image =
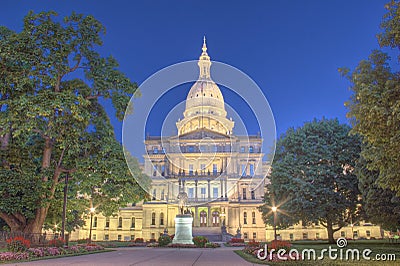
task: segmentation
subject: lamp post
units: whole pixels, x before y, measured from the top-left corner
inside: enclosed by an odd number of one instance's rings
[[[62,223],[61,237],[64,241],[65,239],[65,235],[66,217],[67,200],[68,184],[69,174],[68,171],[65,178],[64,193],[63,206]]]
[[[274,227],[274,239],[276,242],[277,238],[276,226],[277,220],[277,206],[276,208],[275,206],[271,208],[274,215],[274,219],[273,223]]]
[[[88,242],[90,245],[92,238],[92,229],[93,215],[95,211],[95,208],[91,207],[93,208],[90,208],[90,224],[89,237]]]

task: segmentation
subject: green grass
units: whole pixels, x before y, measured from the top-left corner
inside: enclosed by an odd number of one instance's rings
[[[361,265],[372,265],[393,266],[399,264],[400,256],[400,244],[395,244],[382,240],[362,240],[358,241],[348,241],[348,244],[346,248],[352,249],[356,248],[361,251],[368,248],[372,250],[372,253],[368,256],[372,259],[377,254],[396,254],[396,261],[389,261],[385,262],[381,261],[370,261],[364,260],[356,261],[334,260],[329,259],[328,255],[326,252],[323,260],[311,261],[306,260],[300,261],[273,262],[267,261],[262,261],[240,250],[235,251],[239,256],[252,263],[274,265],[282,265],[283,262],[285,266],[290,265]],[[322,249],[328,249],[330,245],[323,241],[297,241],[292,243],[293,244],[292,248],[298,250],[300,254],[303,249],[314,249],[318,257]],[[337,248],[336,244],[331,244],[332,249]]]

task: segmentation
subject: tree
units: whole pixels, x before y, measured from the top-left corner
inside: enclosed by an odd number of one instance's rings
[[[278,226],[283,228],[301,221],[306,224],[318,222],[327,229],[329,242],[334,243],[333,234],[344,226],[356,220],[360,214],[359,207],[359,198],[358,181],[353,171],[355,163],[359,156],[360,148],[360,140],[356,135],[349,136],[350,126],[339,124],[338,120],[324,120],[310,122],[297,129],[291,128],[283,135],[278,140],[270,178],[270,182],[267,186],[267,192],[265,196],[265,204],[260,207],[264,221],[268,224],[273,225],[273,216],[271,210],[273,206],[278,207]]]
[[[380,174],[376,171],[371,171],[367,169],[367,163],[364,158],[361,157],[357,163],[355,168],[357,177],[359,178],[359,188],[362,194],[363,202],[363,209],[365,212],[367,220],[373,223],[378,224],[384,229],[391,231],[397,231],[400,227],[400,198],[396,197],[396,193],[389,189],[382,189],[374,182]]]
[[[138,93],[136,84],[131,82],[118,68],[118,62],[112,57],[103,58],[94,48],[103,44],[101,38],[105,31],[104,27],[93,17],[74,13],[60,21],[55,12],[44,12],[37,14],[30,12],[24,19],[24,27],[18,34],[4,27],[0,27],[0,190],[0,218],[6,221],[12,231],[21,231],[31,233],[40,233],[48,213],[50,206],[56,206],[55,202],[63,197],[57,194],[62,191],[63,181],[68,172],[72,177],[69,194],[73,199],[78,195],[87,195],[87,188],[91,187],[106,199],[113,202],[113,209],[130,201],[135,202],[143,198],[145,194],[130,173],[125,163],[121,146],[115,139],[113,131],[104,109],[99,103],[99,98],[111,100],[118,119],[122,120],[130,98],[134,93]],[[137,164],[136,169],[132,169],[135,175],[142,176]]]
[[[389,64],[391,58],[385,53],[378,50],[374,50],[367,60],[362,60],[353,72],[345,68],[340,69],[343,75],[347,77],[351,84],[350,88],[354,93],[346,104],[349,110],[347,115],[353,127],[352,132],[361,135],[366,145],[363,146],[362,155],[367,162],[367,168],[377,174],[376,182],[381,188],[395,190],[400,197],[400,152],[400,72],[393,72]],[[386,7],[389,12],[384,16],[384,20],[381,25],[383,32],[378,35],[379,44],[384,47],[400,48],[400,10],[398,1],[392,1]]]

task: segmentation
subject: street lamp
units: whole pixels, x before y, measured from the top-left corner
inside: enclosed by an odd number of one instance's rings
[[[88,241],[89,245],[91,243],[92,235],[92,229],[93,215],[95,211],[95,208],[91,207],[93,208],[90,208],[90,224],[89,237]]]
[[[274,206],[271,208],[274,215],[274,219],[273,223],[274,227],[274,239],[276,242],[277,238],[276,226],[277,220],[277,207]]]

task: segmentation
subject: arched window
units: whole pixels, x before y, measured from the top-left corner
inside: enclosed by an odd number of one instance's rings
[[[164,225],[164,213],[161,213],[160,216],[160,225]]]
[[[214,211],[212,214],[212,222],[214,227],[218,227],[219,225],[219,213],[218,211]]]
[[[105,228],[109,228],[110,223],[110,219],[111,218],[107,217],[105,223]]]
[[[244,224],[247,224],[247,212],[244,212],[243,214]]]
[[[119,217],[118,222],[118,228],[122,228],[122,217]]]
[[[93,222],[93,227],[96,228],[97,226],[97,218],[95,215]]]
[[[200,212],[200,226],[203,227],[207,226],[207,214],[204,210]]]
[[[131,220],[131,228],[135,228],[135,217],[132,217]]]
[[[156,215],[154,211],[151,216],[151,225],[155,225]]]
[[[256,224],[256,215],[254,211],[252,213],[252,224]]]

